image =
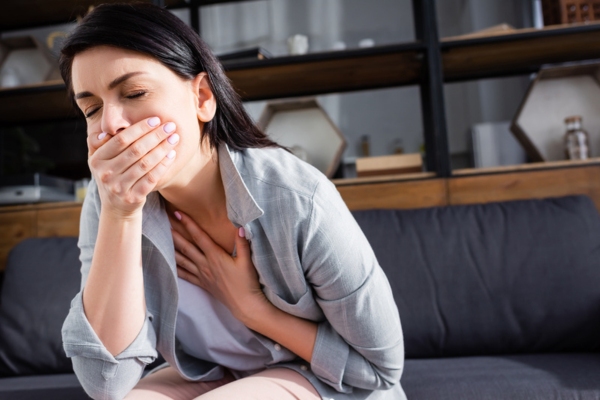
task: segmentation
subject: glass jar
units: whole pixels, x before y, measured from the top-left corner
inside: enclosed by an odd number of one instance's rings
[[[567,128],[564,138],[565,153],[567,160],[584,160],[590,158],[589,135],[582,127],[582,116],[572,116],[566,118],[565,121]]]

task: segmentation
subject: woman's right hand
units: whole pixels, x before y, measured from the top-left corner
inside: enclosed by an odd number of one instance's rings
[[[138,122],[114,134],[101,133],[88,135],[87,141],[88,147],[88,163],[93,176],[96,181],[102,203],[102,209],[122,218],[128,218],[141,211],[147,195],[155,189],[157,184],[173,162],[176,154],[174,148],[179,140],[179,136],[175,131],[176,127],[173,122],[162,124],[158,117],[153,117]]]

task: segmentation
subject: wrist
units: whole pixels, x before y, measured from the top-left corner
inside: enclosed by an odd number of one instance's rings
[[[101,206],[101,216],[105,216],[104,217],[114,221],[129,222],[134,222],[134,223],[142,221],[142,208],[132,211],[125,211],[117,209],[112,207],[106,206]]]
[[[244,325],[250,329],[260,332],[260,328],[259,327],[263,325],[263,321],[272,319],[276,313],[280,311],[266,298],[262,292],[250,301],[245,302],[245,306],[240,319],[244,324]]]

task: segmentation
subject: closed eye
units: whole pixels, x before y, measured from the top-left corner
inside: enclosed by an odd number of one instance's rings
[[[85,114],[85,118],[89,118],[93,116],[100,108],[101,107],[98,107],[89,112]]]
[[[145,91],[138,91],[126,96],[124,96],[128,99],[133,99],[141,97],[147,94],[147,92]],[[85,118],[90,118],[102,107],[98,107],[87,113],[85,113]]]
[[[144,91],[138,91],[140,92],[136,92],[130,95],[126,96],[128,99],[132,99],[140,97],[146,94],[146,92]]]

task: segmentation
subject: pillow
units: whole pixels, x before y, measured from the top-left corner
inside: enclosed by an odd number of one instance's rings
[[[24,240],[15,246],[9,254],[0,293],[0,377],[63,373],[73,372],[71,361],[63,351],[61,329],[69,310],[71,301],[79,291],[81,277],[80,270],[79,251],[76,237],[61,237],[59,238],[33,238]]]

